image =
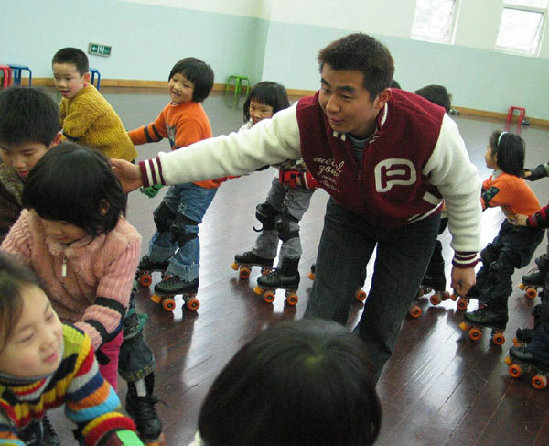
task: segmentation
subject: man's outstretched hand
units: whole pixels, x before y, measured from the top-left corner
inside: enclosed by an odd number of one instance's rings
[[[117,176],[121,183],[124,191],[126,193],[133,191],[144,185],[143,182],[139,166],[122,159],[110,159],[109,161],[114,174]]]

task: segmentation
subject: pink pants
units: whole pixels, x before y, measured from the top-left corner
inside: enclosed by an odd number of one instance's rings
[[[120,350],[123,340],[123,332],[121,331],[112,341],[103,344],[100,349],[109,359],[109,362],[104,365],[99,363],[99,369],[104,379],[105,379],[109,382],[116,392],[117,390],[118,366]]]

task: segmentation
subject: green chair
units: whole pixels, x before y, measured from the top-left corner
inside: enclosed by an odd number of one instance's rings
[[[234,95],[237,96],[242,92],[245,86],[246,88],[246,95],[250,91],[251,85],[249,78],[245,76],[237,75],[233,75],[235,74],[229,76],[226,86],[225,92],[228,93],[231,86],[231,82],[234,82]]]

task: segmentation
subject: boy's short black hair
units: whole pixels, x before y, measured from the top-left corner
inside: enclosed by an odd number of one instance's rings
[[[94,236],[111,231],[116,225],[121,215],[124,215],[126,206],[126,196],[118,179],[113,173],[106,158],[101,153],[73,143],[63,142],[53,150],[47,152],[30,172],[26,180],[22,196],[23,207],[34,210],[41,218],[57,221],[64,221],[82,228],[86,233]]]
[[[33,87],[12,86],[0,93],[0,143],[8,147],[19,146],[31,142],[37,142],[49,147],[54,140],[60,129],[59,107],[52,98],[43,90]]]
[[[33,272],[23,266],[10,256],[4,253],[0,252],[0,351],[2,351],[7,341],[11,335],[19,319],[23,307],[22,288],[27,285],[34,285],[39,286],[39,280]]]
[[[52,65],[56,63],[61,64],[65,63],[74,64],[78,72],[83,75],[89,71],[89,61],[87,56],[82,50],[75,48],[69,48],[59,49],[52,59]]]
[[[273,107],[273,113],[276,113],[281,110],[286,108],[290,105],[285,87],[281,84],[275,82],[263,81],[254,85],[246,100],[243,105],[243,118],[244,122],[250,121],[250,114],[249,109],[252,99],[256,102],[268,105]]]
[[[369,91],[372,101],[386,88],[390,88],[394,72],[394,65],[392,56],[388,49],[380,42],[374,38],[366,34],[358,33],[354,33],[330,43],[327,47],[318,52],[319,71],[321,72],[326,63],[335,71],[360,71],[363,75],[363,85],[365,89]]]
[[[371,366],[364,343],[358,337],[336,322],[313,320],[277,322],[240,349],[221,372],[212,385],[199,413],[199,432],[206,445],[213,446],[259,445],[286,446],[370,445],[376,440],[381,424],[381,406],[372,380]]]
[[[177,62],[171,70],[168,78],[168,82],[177,73],[183,74],[188,80],[194,83],[194,89],[192,98],[192,102],[200,103],[204,101],[209,95],[213,86],[214,78],[214,74],[210,66],[205,62],[199,59],[192,57],[188,57]]]
[[[413,93],[423,97],[429,101],[437,105],[444,107],[447,113],[450,111],[451,105],[451,96],[448,92],[445,86],[441,85],[434,84],[430,84],[425,86],[417,90]]]
[[[521,136],[507,132],[503,132],[496,130],[490,135],[489,143],[492,153],[493,154],[497,154],[497,164],[501,170],[512,175],[522,178],[524,168],[525,148],[525,143]]]

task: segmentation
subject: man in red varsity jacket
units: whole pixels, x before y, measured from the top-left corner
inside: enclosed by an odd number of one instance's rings
[[[391,54],[379,41],[365,34],[351,34],[332,43],[320,52],[318,57],[321,79],[319,91],[313,96],[300,99],[297,103],[247,131],[205,140],[184,150],[160,155],[137,166],[117,160],[113,161],[114,169],[128,191],[149,184],[175,184],[202,179],[244,174],[265,165],[302,157],[313,176],[330,195],[316,263],[316,277],[305,316],[347,322],[349,308],[366,266],[375,248],[376,257],[371,290],[360,321],[355,330],[365,342],[378,377],[396,342],[403,319],[423,277],[435,243],[443,199],[446,204],[454,254],[451,286],[463,296],[474,283],[480,230],[480,181],[455,124],[442,108],[412,93],[390,88],[394,69]]]

